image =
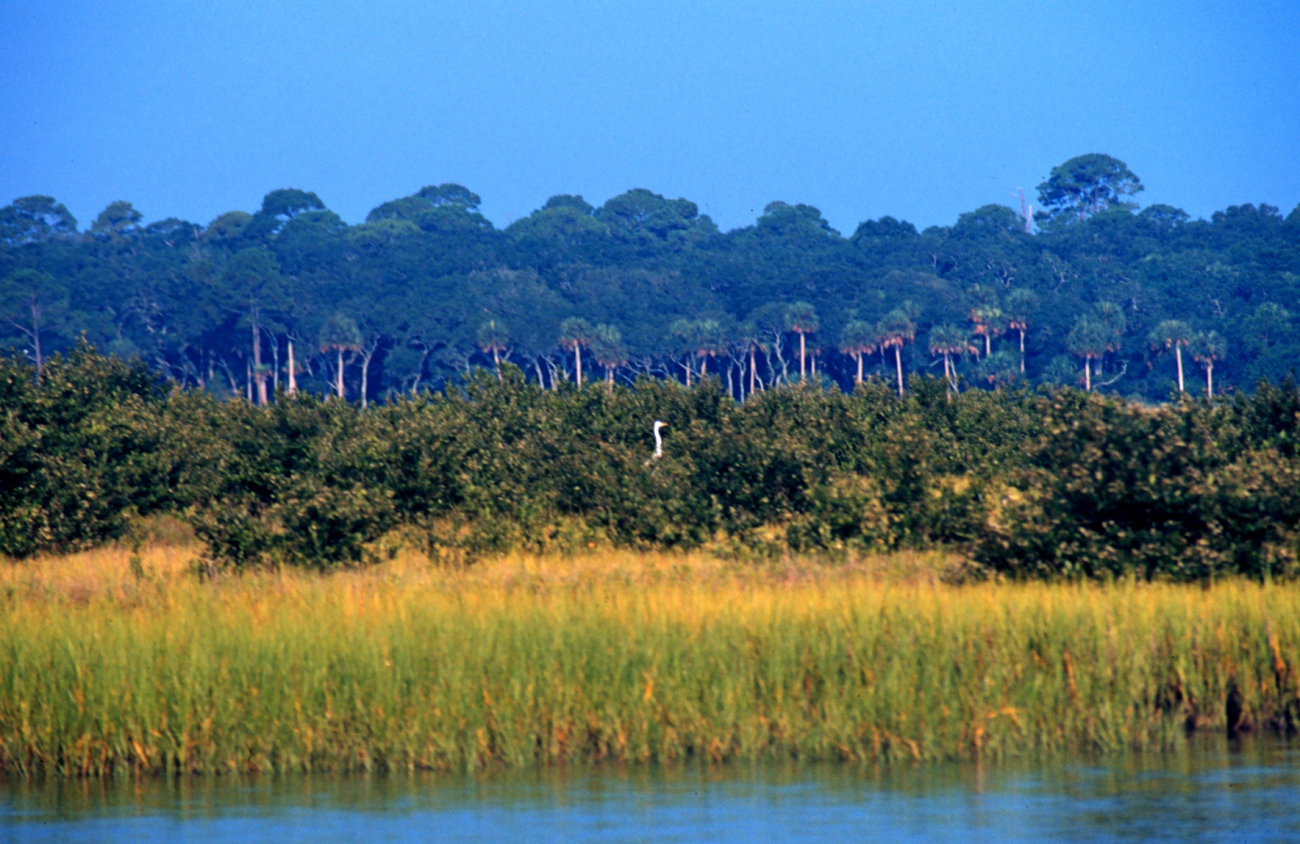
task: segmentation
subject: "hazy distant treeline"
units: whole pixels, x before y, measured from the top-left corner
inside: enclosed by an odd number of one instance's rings
[[[713,374],[733,398],[805,378],[850,388],[860,373],[896,384],[900,374],[944,374],[963,388],[1023,382],[1081,386],[1161,401],[1176,391],[1181,368],[1186,391],[1249,389],[1262,377],[1278,382],[1300,358],[1294,315],[1300,307],[1300,207],[1285,217],[1268,205],[1241,204],[1196,221],[1176,208],[1135,204],[1142,183],[1122,162],[1096,153],[1065,161],[1037,190],[1037,212],[992,203],[925,231],[890,217],[862,222],[849,238],[833,230],[814,207],[773,201],[753,225],[723,233],[690,202],[636,189],[595,208],[578,196],[561,196],[500,231],[478,213],[479,197],[459,185],[432,186],[377,206],[360,226],[344,224],[313,192],[273,190],[257,212],[231,211],[204,225],[172,218],[148,224],[129,202],[113,202],[85,231],[53,197],[25,196],[0,211],[0,340],[38,365],[83,334],[97,347],[218,395],[272,401],[277,388],[336,393],[367,402],[440,385],[475,367],[510,362],[546,388],[581,377],[628,383],[641,374],[685,382]]]

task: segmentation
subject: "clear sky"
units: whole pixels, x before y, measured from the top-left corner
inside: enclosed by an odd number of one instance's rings
[[[1030,196],[1052,167],[1077,154],[1102,151],[1125,161],[1147,186],[1139,201],[1180,206],[1197,218],[1232,204],[1268,202],[1288,212],[1300,202],[1300,3],[1142,0],[1074,2],[710,2],[248,2],[5,2],[0,7],[0,201],[41,192],[63,200],[85,229],[111,200],[131,200],[149,221],[175,216],[204,224],[229,209],[257,210],[264,193],[283,186],[312,190],[348,222],[359,222],[372,207],[431,183],[460,182],[483,196],[482,210],[498,227],[530,212],[556,193],[579,193],[596,205],[634,186],[693,200],[724,229],[749,224],[772,199],[813,204],[846,235],[862,220],[890,214],[923,226],[952,223],[958,214],[989,202],[1015,203],[1008,193],[1022,185]]]

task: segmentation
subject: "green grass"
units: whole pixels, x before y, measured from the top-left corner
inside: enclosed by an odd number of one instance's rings
[[[904,555],[835,565],[803,560],[758,567],[698,557],[607,552],[574,559],[509,557],[466,568],[439,568],[408,554],[372,570],[323,577],[292,572],[251,575],[204,585],[185,572],[190,550],[161,544],[142,552],[133,576],[129,552],[115,549],[9,565],[0,573],[0,769],[11,774],[97,775],[121,772],[466,769],[583,763],[795,758],[864,761],[1166,749],[1184,741],[1187,728],[1225,730],[1225,700],[1235,685],[1252,725],[1262,729],[1300,714],[1295,674],[1300,645],[1300,587],[1231,582],[1202,587],[1163,585],[942,584],[935,576],[945,559]]]

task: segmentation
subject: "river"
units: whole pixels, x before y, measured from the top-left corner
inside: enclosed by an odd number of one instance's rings
[[[773,842],[829,840],[1036,842],[1041,841],[1300,841],[1300,743],[1259,736],[1236,741],[1203,737],[1177,752],[1102,759],[1061,759],[1046,763],[897,764],[875,768],[822,764],[586,768],[563,771],[451,775],[220,777],[68,782],[12,780],[0,784],[0,840],[16,842],[313,842],[517,841],[522,842]]]

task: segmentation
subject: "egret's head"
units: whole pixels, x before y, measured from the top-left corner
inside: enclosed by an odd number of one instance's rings
[[[656,432],[663,428],[665,428],[668,426],[664,422],[659,420],[655,420],[653,424],[653,428]]]

